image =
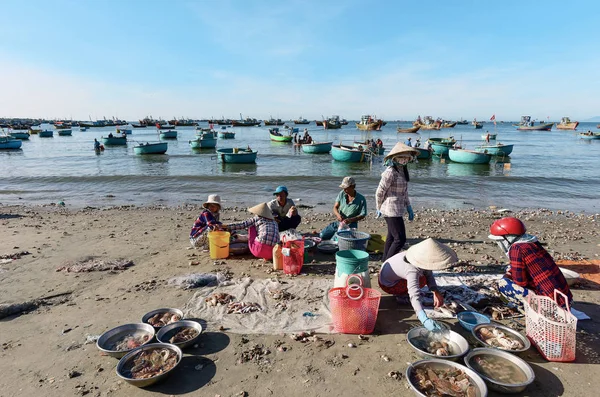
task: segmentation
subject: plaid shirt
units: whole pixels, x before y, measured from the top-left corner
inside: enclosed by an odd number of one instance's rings
[[[408,196],[408,184],[403,173],[396,167],[390,165],[381,175],[381,179],[376,192],[376,208],[386,217],[403,217],[406,208],[410,203]]]
[[[533,291],[538,295],[546,296],[553,298],[555,289],[559,290],[567,296],[571,302],[573,298],[565,278],[549,253],[537,242],[514,243],[510,248],[509,255],[511,264],[505,277],[512,279],[518,285],[529,289]]]
[[[221,225],[221,221],[220,223],[218,219],[219,217],[218,213],[215,217],[208,209],[205,209],[198,217],[194,223],[190,233],[190,238],[196,238],[205,231],[208,227],[216,225]]]
[[[275,246],[280,241],[278,225],[276,221],[262,217],[255,216],[242,222],[228,225],[228,229],[232,231],[237,230],[246,229],[251,226],[255,226],[257,230],[257,234],[256,241],[271,246]]]

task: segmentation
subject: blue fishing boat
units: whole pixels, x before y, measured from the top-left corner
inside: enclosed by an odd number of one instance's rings
[[[367,150],[371,151],[373,154],[378,155],[383,155],[386,149],[382,146],[373,146],[370,142],[362,141],[364,142],[354,141],[352,145],[356,148],[362,147]]]
[[[127,142],[127,138],[125,137],[118,137],[112,136],[114,137],[102,137],[101,139],[104,146],[126,146]]]
[[[316,143],[318,142],[314,142],[310,144],[302,144],[302,149],[304,153],[315,154],[323,154],[328,153],[331,151],[332,147],[332,142],[324,142]]]
[[[197,134],[196,139],[188,141],[192,149],[215,148],[217,144],[217,140],[212,132],[201,134]]]
[[[430,159],[433,151],[431,150],[426,149],[418,147],[415,147],[413,148],[419,151],[419,156],[418,154],[417,159]]]
[[[9,136],[13,137],[15,139],[24,140],[28,140],[30,137],[28,130],[12,130],[9,134]]]
[[[134,152],[136,155],[157,154],[162,154],[166,153],[169,145],[165,142],[160,142],[158,143],[142,143],[138,145],[134,146]]]
[[[126,133],[124,134],[128,135],[132,134],[132,129],[128,128],[117,128],[116,132],[117,134],[121,134]]]
[[[0,150],[15,150],[20,149],[22,145],[22,141],[14,138],[10,136],[0,136]]]
[[[600,133],[594,133],[590,131],[584,133],[583,132],[578,134],[580,138],[580,139],[589,140],[600,139]]]
[[[177,131],[174,129],[170,130],[160,130],[160,139],[177,139]]]
[[[492,156],[486,153],[474,151],[463,149],[454,149],[450,148],[448,154],[449,160],[456,162],[466,164],[485,164],[490,162]]]
[[[453,143],[431,142],[431,147],[433,151],[433,155],[434,154],[439,157],[448,156],[449,149],[453,147],[455,143]]]
[[[72,134],[72,129],[58,129],[57,132],[59,136],[71,136]]]
[[[39,131],[38,134],[39,137],[44,138],[53,137],[53,131],[51,130],[42,130],[44,131]]]
[[[235,132],[229,131],[219,131],[218,134],[218,138],[223,139],[235,139]]]
[[[219,154],[219,157],[223,163],[234,163],[238,164],[245,163],[256,163],[257,153],[259,152],[253,150],[233,148],[227,148],[225,149],[217,149],[217,153]]]
[[[336,161],[347,162],[365,162],[370,161],[371,157],[371,152],[353,147],[341,145],[332,145],[331,152],[332,156]]]
[[[511,154],[513,150],[513,145],[505,145],[501,143],[497,143],[496,145],[481,145],[476,147],[474,151],[481,152],[490,154],[494,156],[507,156]]]
[[[79,129],[81,132],[87,131],[88,127],[82,126],[80,126]]]

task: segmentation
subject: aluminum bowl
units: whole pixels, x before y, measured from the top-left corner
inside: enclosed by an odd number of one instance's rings
[[[506,394],[514,394],[523,392],[527,386],[535,380],[535,374],[527,362],[519,357],[505,351],[487,348],[478,348],[471,351],[464,359],[466,365],[480,376],[488,385],[490,389]],[[525,382],[517,384],[509,384],[500,382],[488,377],[484,374],[477,371],[472,365],[472,360],[479,355],[493,355],[509,361],[518,366],[525,374],[527,378]]]
[[[197,336],[187,341],[178,343],[172,343],[177,346],[181,349],[183,349],[194,344],[200,336],[203,331],[203,328],[201,324],[195,321],[185,320],[175,322],[167,325],[161,328],[156,335],[158,342],[167,344],[171,343],[169,340],[180,328],[190,327],[195,329],[199,332]]]
[[[172,344],[158,343],[154,343],[143,346],[133,350],[123,356],[117,365],[116,370],[117,375],[122,379],[131,384],[138,387],[146,387],[156,383],[164,379],[180,364],[182,357],[182,352],[180,348]],[[167,348],[173,351],[177,354],[177,361],[174,367],[168,371],[161,374],[160,375],[145,379],[133,379],[126,376],[122,373],[125,367],[139,352],[149,350],[156,349],[159,348]]]
[[[406,378],[409,385],[415,395],[422,397],[426,397],[426,395],[421,393],[413,382],[413,374],[416,369],[420,367],[428,367],[437,369],[440,368],[448,368],[453,367],[462,370],[470,378],[471,382],[476,388],[476,397],[487,397],[488,390],[484,381],[475,371],[460,364],[451,361],[438,359],[431,359],[429,360],[423,360],[415,362],[409,365],[406,371]]]
[[[148,324],[148,320],[155,315],[160,313],[164,313],[166,312],[176,314],[180,316],[180,320],[184,318],[183,312],[181,310],[174,308],[160,308],[162,309],[157,309],[149,312],[145,314],[142,318],[142,322]],[[156,331],[161,330],[159,329],[163,327],[157,326],[153,326]]]
[[[531,346],[529,339],[513,329],[499,324],[492,323],[490,324],[480,324],[474,327],[471,331],[472,335],[476,339],[478,343],[484,347],[517,354],[522,353],[528,350]],[[479,338],[478,333],[479,329],[487,327],[496,328],[509,335],[515,338],[520,340],[524,345],[523,349],[516,350],[512,350],[502,349],[491,346],[481,339]]]
[[[120,358],[135,349],[126,350],[122,351],[112,350],[116,342],[129,334],[139,333],[142,334],[148,334],[150,337],[143,345],[150,343],[153,339],[155,335],[155,330],[150,324],[137,323],[133,324],[127,324],[119,326],[103,333],[98,339],[96,344],[98,349],[110,356],[117,358]]]
[[[410,330],[407,334],[407,341],[420,357],[427,359],[438,359],[455,361],[464,355],[469,351],[469,345],[466,339],[456,332],[450,330],[444,331],[444,337],[458,346],[460,350],[459,354],[457,354],[446,356],[439,356],[420,349],[414,342],[414,339],[418,337],[426,337],[430,332],[424,327],[418,327]]]
[[[559,269],[562,273],[568,285],[571,286],[577,281],[579,280],[580,274],[574,271],[565,268],[559,267]]]
[[[321,252],[327,254],[333,254],[338,251],[338,246],[337,242],[330,240],[325,240],[323,241],[317,245],[317,249]]]

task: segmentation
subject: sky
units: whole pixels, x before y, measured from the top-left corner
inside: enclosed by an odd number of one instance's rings
[[[302,116],[312,120],[335,114],[351,120],[368,113],[390,120],[410,120],[427,115],[448,119],[488,119],[495,113],[497,120],[517,120],[522,115],[555,120],[565,116],[581,121],[600,115],[600,31],[598,27],[599,1],[478,0],[398,1],[354,0],[51,0],[0,0],[2,19],[0,26],[0,117],[37,117],[85,120],[117,117],[133,121],[151,115],[156,118],[236,118],[243,117],[295,119]]]

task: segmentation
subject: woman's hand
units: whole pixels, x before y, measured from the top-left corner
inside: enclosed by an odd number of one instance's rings
[[[442,294],[438,291],[433,291],[434,305],[435,309],[436,308],[443,306],[444,302],[444,298]]]

